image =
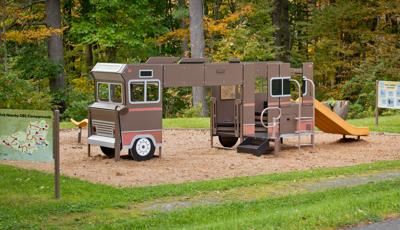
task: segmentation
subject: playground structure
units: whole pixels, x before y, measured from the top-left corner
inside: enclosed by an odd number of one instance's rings
[[[207,59],[198,58],[153,57],[143,64],[126,64],[98,63],[91,72],[95,82],[95,90],[96,102],[89,106],[88,150],[90,155],[90,145],[99,145],[103,153],[110,157],[114,156],[118,160],[121,148],[127,149],[132,158],[139,161],[152,158],[157,147],[161,155],[162,137],[162,89],[168,87],[203,86],[211,87],[211,106],[210,123],[211,147],[216,136],[223,147],[233,147],[241,139],[236,151],[258,155],[270,152],[278,153],[285,137],[297,137],[297,147],[314,145],[314,125],[326,132],[358,136],[368,135],[368,130],[352,127],[338,116],[328,109],[324,109],[319,102],[314,99],[313,63],[304,63],[302,68],[291,68],[289,63],[275,62],[242,62],[234,61],[227,63],[208,63]],[[308,137],[310,142],[302,143],[303,137]],[[297,98],[292,99],[294,94]]]

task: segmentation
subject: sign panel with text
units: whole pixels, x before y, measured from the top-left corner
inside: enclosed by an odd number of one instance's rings
[[[390,81],[379,81],[378,84],[378,95],[377,93],[378,99],[378,107],[381,108],[396,109],[400,109],[400,82]]]
[[[53,161],[53,111],[22,110],[0,109],[0,160],[19,160],[42,161]]]

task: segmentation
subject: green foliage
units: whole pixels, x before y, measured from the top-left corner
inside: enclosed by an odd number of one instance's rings
[[[183,112],[181,111],[189,110],[191,106],[192,102],[191,88],[187,87],[182,87],[184,88],[167,88],[163,89],[163,114],[166,118],[179,116],[177,115]]]
[[[5,74],[0,74],[0,108],[17,109],[27,109],[46,110],[50,110],[52,107],[52,99],[50,95],[50,91],[45,89],[44,91],[38,90],[40,87],[38,82],[31,80],[20,79],[16,73],[12,72],[9,72]]]
[[[225,36],[215,37],[211,38],[214,40],[208,42],[212,44],[212,49],[210,49],[210,55],[213,60],[220,61],[227,61],[232,58],[238,58],[243,61],[253,61],[272,60],[275,56],[276,49],[274,45],[273,34],[275,30],[272,24],[272,20],[270,16],[272,9],[272,1],[257,1],[241,3],[240,7],[251,7],[251,11],[248,16],[243,17],[235,23],[230,24]]]

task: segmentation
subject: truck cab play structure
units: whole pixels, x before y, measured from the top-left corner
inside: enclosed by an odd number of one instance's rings
[[[312,63],[304,63],[302,68],[291,68],[288,63],[274,62],[242,62],[234,61],[227,63],[208,63],[207,59],[196,58],[154,57],[149,59],[143,64],[128,64],[98,63],[91,72],[94,78],[96,102],[89,106],[89,118],[88,141],[90,154],[90,145],[99,145],[103,153],[110,157],[118,159],[121,148],[127,149],[132,158],[139,161],[152,158],[157,147],[161,154],[162,139],[162,89],[168,87],[207,86],[211,88],[212,95],[211,102],[210,124],[211,146],[213,146],[213,137],[217,136],[222,146],[227,147],[232,147],[241,139],[236,151],[258,155],[270,152],[279,152],[282,141],[286,137],[297,137],[297,147],[305,145],[314,145],[314,128],[316,111],[314,99],[313,67]],[[323,117],[332,122],[331,114]],[[357,133],[356,136],[366,135],[369,133]],[[303,143],[303,136],[307,137],[307,143]],[[327,115],[325,111],[321,111],[321,115]],[[322,122],[325,127],[327,122]]]

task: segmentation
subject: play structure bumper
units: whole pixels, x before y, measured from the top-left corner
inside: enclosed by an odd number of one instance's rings
[[[91,135],[88,139],[88,144],[93,145],[97,145],[106,147],[110,148],[114,148],[115,140],[115,138],[107,137],[96,135]]]

